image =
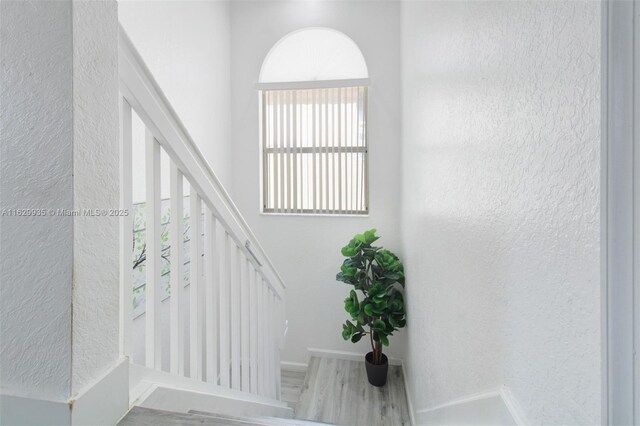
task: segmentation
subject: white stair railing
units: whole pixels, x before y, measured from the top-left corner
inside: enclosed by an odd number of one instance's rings
[[[285,287],[274,267],[228,194],[201,154],[124,31],[120,27],[119,56],[121,123],[120,155],[121,207],[131,213],[121,217],[120,245],[121,249],[121,353],[132,358],[133,291],[132,266],[133,209],[132,200],[132,108],[145,125],[146,211],[145,368],[162,371],[161,264],[161,149],[170,157],[170,215],[183,211],[183,179],[190,184],[189,258],[203,260],[190,262],[188,301],[181,301],[183,284],[184,229],[182,220],[169,220],[170,266],[169,353],[169,374],[184,377],[188,365],[189,377],[194,380],[274,399],[280,399],[280,355],[285,329],[284,309]],[[185,343],[187,334],[189,339],[188,348]]]

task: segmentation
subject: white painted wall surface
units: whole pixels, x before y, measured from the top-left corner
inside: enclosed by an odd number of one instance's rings
[[[115,0],[73,2],[73,72],[74,132],[73,137],[74,209],[119,209],[119,153],[117,7]],[[73,339],[72,394],[76,394],[114,366],[119,358],[119,247],[118,242],[119,216],[94,217],[82,215],[74,218],[73,243]]]
[[[410,388],[415,409],[431,408],[468,395],[507,386],[520,405],[527,421],[533,424],[598,424],[600,420],[600,261],[599,257],[600,89],[600,4],[596,2],[407,2],[402,4],[402,86],[403,104],[402,187],[402,238],[407,269],[409,330],[407,354]]]
[[[243,1],[231,3],[232,121],[233,161],[233,195],[235,201],[282,276],[287,287],[287,314],[289,330],[285,347],[282,353],[283,361],[305,363],[307,356],[307,347],[366,353],[370,349],[364,338],[357,346],[341,338],[342,324],[349,317],[343,307],[343,299],[348,295],[349,287],[334,280],[343,259],[339,251],[354,234],[376,227],[383,237],[379,243],[396,252],[401,247],[398,222],[400,177],[400,71],[399,18],[400,6],[398,2],[272,1]],[[258,126],[258,94],[255,87],[264,58],[276,42],[291,31],[310,26],[330,27],[343,32],[354,40],[363,52],[372,82],[369,99],[370,212],[370,217],[324,217],[260,215],[260,188],[259,176],[260,150]],[[390,356],[401,357],[404,337],[402,331],[391,339]]]
[[[230,46],[229,1],[153,1],[119,0],[119,20],[202,153],[224,186],[231,191],[231,179],[230,98]],[[134,169],[134,182],[144,179],[144,169]],[[163,167],[163,174],[168,175],[169,167]]]
[[[0,163],[0,209],[73,208],[72,145],[73,140],[72,97],[72,2],[2,1],[0,5],[0,53],[1,63],[0,120],[1,124]],[[65,402],[71,393],[71,311],[73,251],[72,218],[47,216],[15,217],[1,215],[0,220],[0,393]]]
[[[69,402],[83,392],[79,405],[98,424],[114,424],[128,407],[127,379],[115,381],[106,376],[118,360],[118,218],[63,215],[59,210],[106,209],[118,207],[118,136],[117,3],[111,0],[88,2],[62,1],[55,2],[29,1],[2,2],[0,12],[2,71],[0,185],[0,208],[5,209],[44,209],[45,216],[0,216],[1,285],[0,312],[0,423],[16,425],[62,424],[77,423]],[[109,384],[103,394],[117,395],[108,404],[113,409],[98,418],[91,404],[105,405],[100,396],[89,390],[98,380]]]

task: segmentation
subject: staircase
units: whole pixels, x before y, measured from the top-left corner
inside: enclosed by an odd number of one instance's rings
[[[308,425],[326,425],[326,423],[321,423],[295,419],[289,419],[270,417],[238,417],[219,414],[193,411],[186,413],[178,413],[139,407],[134,407],[123,420],[118,423],[118,426],[160,426],[171,425],[190,426],[194,425],[207,426],[264,426],[297,425],[301,426]]]
[[[121,211],[131,213],[120,216],[120,339],[121,355],[130,359],[130,404],[135,407],[121,424],[161,424],[142,421],[162,409],[170,424],[273,424],[263,419],[256,423],[255,418],[272,416],[291,417],[293,411],[281,398],[280,352],[286,332],[285,309],[285,287],[281,278],[228,194],[198,149],[124,31],[120,27],[119,48],[120,104],[120,153]],[[135,250],[133,186],[144,186],[145,200],[141,216],[144,223],[144,263],[137,263],[144,271],[144,285],[136,287],[138,310],[143,309],[144,335],[134,343],[144,342],[144,357],[135,361],[133,351],[134,295],[132,258]],[[133,162],[133,146],[135,142],[144,143],[144,184],[136,180],[135,168],[142,165]],[[144,124],[144,141],[134,141],[133,122],[136,115]],[[168,200],[161,197],[163,174],[170,176],[170,196]],[[160,160],[163,156],[169,159],[169,168]],[[214,406],[216,415],[204,414]],[[169,208],[163,215],[163,200]],[[169,282],[163,284],[163,277],[169,274]]]
[[[379,388],[368,385],[363,361],[311,356],[306,371],[282,370],[282,398],[294,412],[294,418],[287,418],[277,414],[269,414],[261,410],[251,413],[235,410],[227,404],[220,404],[213,401],[209,406],[198,409],[190,408],[190,405],[198,404],[198,398],[185,398],[185,404],[181,410],[169,411],[163,408],[163,402],[155,398],[154,402],[148,399],[130,411],[120,424],[125,425],[155,425],[159,426],[179,424],[184,425],[200,424],[209,425],[303,425],[322,424],[376,426],[395,425],[393,426],[411,425],[408,401],[405,391],[404,374],[400,365],[390,365],[387,386]],[[171,396],[164,396],[163,401],[171,400]]]

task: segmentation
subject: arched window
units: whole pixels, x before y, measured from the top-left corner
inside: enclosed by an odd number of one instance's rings
[[[328,214],[368,214],[368,175],[366,126],[368,86],[368,73],[364,57],[354,41],[341,32],[327,28],[307,28],[290,33],[275,44],[263,62],[259,80],[262,157],[262,195],[263,213]]]

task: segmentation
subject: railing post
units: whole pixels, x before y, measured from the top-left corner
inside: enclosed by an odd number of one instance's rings
[[[120,216],[120,263],[119,267],[120,279],[120,355],[131,357],[133,309],[133,277],[132,264],[133,230],[132,181],[132,111],[131,107],[125,98],[121,95],[119,104],[120,109],[120,208],[128,213]]]

